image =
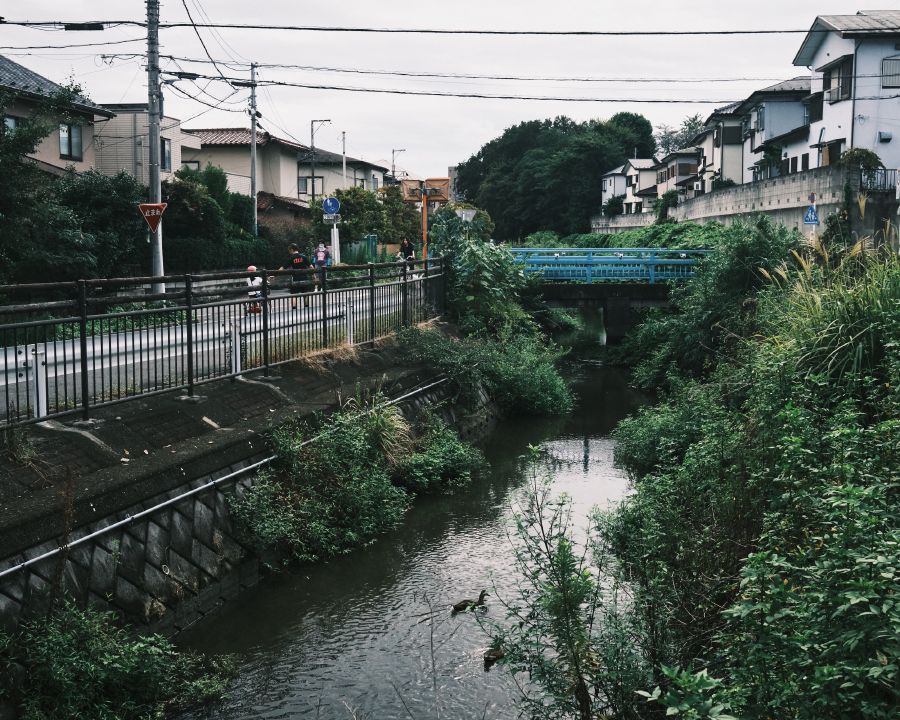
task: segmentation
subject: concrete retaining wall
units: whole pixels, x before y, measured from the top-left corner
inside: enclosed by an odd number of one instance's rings
[[[0,628],[12,630],[23,620],[43,612],[53,597],[63,593],[80,605],[114,612],[124,621],[146,630],[172,635],[198,621],[259,579],[260,559],[242,545],[232,525],[227,498],[253,485],[253,472],[232,478],[60,553],[0,578]],[[185,475],[184,480],[150,496],[64,534],[31,545],[0,561],[0,572],[75,541],[248,466],[271,454],[260,436],[232,443],[227,452],[220,449],[206,453],[200,464],[171,465],[165,472]],[[456,427],[464,438],[481,438],[497,414],[487,394],[479,387],[474,412],[462,411],[454,402],[455,389],[449,382],[408,397],[399,406],[405,414],[413,415],[427,406],[437,406],[439,414]],[[72,508],[67,512],[63,504],[53,513],[74,516]],[[58,529],[59,524],[46,526],[51,533]]]

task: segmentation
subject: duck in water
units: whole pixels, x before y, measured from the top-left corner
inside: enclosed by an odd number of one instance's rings
[[[504,658],[506,654],[505,649],[501,646],[494,646],[483,652],[484,671],[488,671],[495,663]]]
[[[457,613],[462,612],[479,607],[484,607],[485,605],[484,599],[488,594],[486,590],[482,590],[477,600],[471,599],[463,599],[456,603],[452,607],[452,613]]]

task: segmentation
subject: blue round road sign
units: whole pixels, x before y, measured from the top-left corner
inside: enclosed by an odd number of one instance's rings
[[[338,199],[334,197],[327,197],[323,202],[323,211],[328,214],[335,214],[339,212],[340,208],[340,203]]]

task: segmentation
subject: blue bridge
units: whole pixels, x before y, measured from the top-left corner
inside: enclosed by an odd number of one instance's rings
[[[590,284],[596,282],[646,282],[652,284],[656,282],[692,278],[698,261],[711,251],[705,250],[656,248],[510,248],[516,260],[524,264],[525,274],[540,273],[547,282],[580,282]]]

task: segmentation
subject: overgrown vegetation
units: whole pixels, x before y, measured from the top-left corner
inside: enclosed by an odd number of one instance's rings
[[[204,657],[180,652],[166,639],[158,635],[135,637],[115,625],[111,615],[88,609],[83,611],[68,603],[62,603],[45,618],[25,622],[15,635],[0,635],[0,666],[4,680],[0,680],[0,697],[19,706],[23,720],[131,720],[135,718],[160,718],[177,708],[200,704],[221,696],[226,684],[236,669],[231,657]]]
[[[307,562],[326,559],[366,545],[399,523],[415,493],[449,491],[467,483],[483,463],[480,452],[461,442],[455,431],[432,413],[422,417],[416,434],[396,406],[384,405],[380,396],[364,401],[358,398],[346,403],[340,411],[322,421],[319,427],[284,427],[273,436],[278,463],[231,502],[232,515],[246,540],[259,550],[277,549],[285,560]]]
[[[670,222],[629,230],[614,234],[585,233],[561,236],[551,231],[542,231],[528,235],[521,244],[525,247],[575,247],[579,248],[630,247],[657,247],[703,249],[715,248],[728,231],[720,224],[715,222],[700,224],[689,222],[678,223]]]
[[[548,703],[568,703],[568,716],[594,717],[620,700],[615,717],[764,718],[890,718],[900,703],[900,572],[900,528],[897,523],[900,480],[900,262],[895,255],[874,255],[862,244],[836,257],[821,245],[799,247],[789,233],[762,224],[732,237],[677,299],[679,314],[667,322],[653,321],[638,332],[665,350],[638,361],[638,376],[664,392],[663,402],[619,425],[617,459],[633,479],[634,491],[616,511],[596,516],[591,535],[593,568],[566,560],[572,533],[554,532],[541,551],[548,560],[528,565],[542,593],[519,607],[526,624],[545,623],[538,631],[555,663],[566,657],[556,641],[562,630],[577,643],[579,674],[567,669],[564,682],[541,678],[537,660],[512,665],[541,681]],[[616,588],[627,593],[601,621],[589,623],[587,599],[576,607],[553,601],[565,587],[579,588],[584,599]],[[615,695],[592,680],[595,667],[621,681]],[[590,705],[586,711],[578,677],[588,685]],[[627,642],[603,632],[603,628],[624,632]],[[545,507],[542,517],[553,519],[554,508]]]

